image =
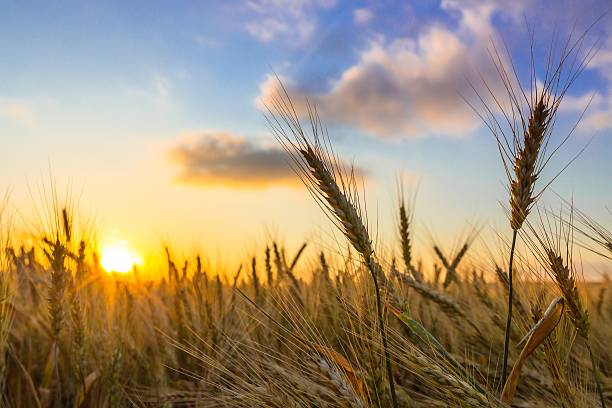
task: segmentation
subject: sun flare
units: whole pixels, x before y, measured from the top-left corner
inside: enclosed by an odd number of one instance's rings
[[[141,264],[139,257],[124,244],[113,244],[103,248],[101,252],[101,263],[104,269],[108,272],[127,273],[131,271],[135,265]]]

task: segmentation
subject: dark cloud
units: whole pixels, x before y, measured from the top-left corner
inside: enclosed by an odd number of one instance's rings
[[[260,188],[275,185],[282,185],[299,187],[303,185],[301,180],[291,167],[289,155],[279,145],[265,145],[230,133],[219,131],[204,131],[198,134],[183,136],[180,141],[169,150],[168,154],[171,161],[180,167],[180,171],[176,178],[176,182],[198,186],[227,186],[241,188]],[[357,178],[366,178],[367,174],[363,169],[351,163],[343,162],[339,165],[348,172],[352,170]]]
[[[180,166],[181,170],[177,178],[177,182],[198,185],[227,185],[260,187],[275,184],[296,184],[299,180],[288,163],[288,156],[282,148],[274,146],[263,146],[239,136],[224,132],[207,131],[195,136],[185,137],[168,152],[172,161]]]

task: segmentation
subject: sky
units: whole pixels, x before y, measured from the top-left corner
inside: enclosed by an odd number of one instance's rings
[[[339,156],[362,170],[370,224],[381,245],[392,248],[396,241],[394,229],[398,178],[402,178],[408,191],[416,191],[416,243],[428,248],[433,237],[449,247],[472,225],[499,232],[508,229],[502,205],[507,202],[506,181],[494,138],[464,99],[475,100],[470,85],[494,78],[490,58],[493,43],[507,48],[523,81],[530,75],[529,32],[533,29],[538,81],[542,80],[544,57],[552,38],[567,38],[573,26],[577,36],[597,20],[585,39],[584,47],[596,44],[598,52],[564,98],[552,141],[562,140],[591,99],[591,103],[575,132],[552,161],[542,180],[549,180],[585,146],[579,158],[556,179],[550,191],[570,199],[586,213],[610,225],[612,153],[612,16],[606,15],[606,0],[579,2],[560,0],[551,8],[543,1],[351,1],[329,0],[165,1],[43,2],[0,0],[0,126],[1,154],[0,188],[8,192],[21,218],[31,217],[40,190],[52,180],[59,192],[70,190],[78,203],[79,214],[95,223],[99,242],[126,241],[143,256],[159,250],[165,241],[184,253],[199,251],[227,261],[255,250],[272,237],[298,247],[303,240],[328,248],[335,245],[333,228],[287,164],[287,158],[267,127],[262,108],[280,79],[297,101],[307,98],[317,106]],[[548,202],[559,205],[554,193]]]

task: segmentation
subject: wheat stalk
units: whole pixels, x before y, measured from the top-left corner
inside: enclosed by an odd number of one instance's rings
[[[413,246],[413,241],[411,236],[414,219],[414,202],[410,205],[406,203],[402,188],[400,188],[399,217],[399,232],[402,256],[407,273],[411,273],[415,280],[422,282],[423,278],[422,273],[418,269],[414,267],[412,258]]]
[[[506,380],[510,330],[512,321],[513,273],[512,269],[517,236],[534,204],[555,177],[536,193],[536,184],[542,172],[550,160],[571,135],[574,129],[552,150],[548,149],[551,136],[559,107],[568,89],[583,71],[594,54],[595,46],[588,49],[585,55],[581,55],[584,38],[590,27],[575,41],[570,34],[558,51],[553,39],[549,52],[543,84],[538,85],[533,54],[533,33],[531,39],[531,72],[530,85],[528,91],[523,87],[508,52],[503,56],[494,43],[490,52],[492,62],[497,72],[505,94],[498,96],[491,86],[484,81],[489,97],[488,102],[474,89],[482,106],[482,110],[475,109],[495,138],[508,181],[510,213],[509,222],[513,232],[508,267],[509,295],[502,370],[502,383]],[[504,62],[505,56],[510,62],[510,67]]]
[[[556,223],[541,212],[537,212],[540,217],[539,229],[528,223],[531,234],[526,236],[531,245],[532,249],[555,283],[563,296],[569,316],[579,336],[583,338],[588,350],[594,378],[602,408],[606,408],[605,405],[600,376],[595,359],[590,340],[591,326],[588,310],[584,307],[578,288],[576,274],[573,261],[574,230],[573,225],[573,212],[571,208],[566,222],[562,213],[558,214],[558,222]]]
[[[439,292],[424,283],[416,281],[411,277],[405,274],[400,274],[398,271],[397,276],[401,281],[417,291],[423,297],[437,304],[444,313],[452,319],[456,319],[459,318],[467,323],[478,335],[482,337],[480,329],[472,319],[471,320],[462,307],[458,303],[442,293]]]
[[[272,287],[274,280],[271,264],[270,252],[270,248],[266,245],[265,254],[265,267],[266,271],[267,283],[268,287]]]
[[[341,230],[355,249],[361,256],[371,274],[375,289],[379,326],[381,334],[391,397],[394,408],[398,407],[392,369],[392,365],[388,349],[379,284],[379,279],[384,279],[382,269],[375,260],[372,244],[365,224],[362,220],[358,196],[355,185],[354,170],[350,171],[347,179],[346,172],[329,146],[326,134],[315,108],[308,104],[308,115],[310,126],[310,137],[305,132],[295,109],[284,87],[280,84],[280,90],[273,98],[266,117],[272,132],[292,158],[298,173],[313,196],[332,220]]]
[[[490,407],[499,405],[482,393],[474,386],[467,381],[448,370],[443,369],[436,361],[433,361],[420,352],[415,352],[411,357],[419,369],[418,374],[426,378],[434,384],[437,392],[441,392],[446,394],[447,402],[453,400],[462,402],[459,406]]]

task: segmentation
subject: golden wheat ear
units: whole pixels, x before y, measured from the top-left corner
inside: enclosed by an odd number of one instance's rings
[[[591,342],[592,327],[589,312],[584,303],[578,287],[578,274],[573,258],[574,239],[573,216],[573,210],[564,216],[562,212],[553,220],[549,212],[538,212],[540,217],[538,228],[529,222],[527,224],[531,233],[523,234],[529,243],[532,251],[538,260],[545,269],[563,296],[564,301],[570,320],[575,328],[577,333],[584,341],[590,357],[593,376],[601,406],[605,408],[605,400],[598,365],[596,361]]]
[[[596,43],[584,49],[584,39],[593,26],[593,24],[577,38],[573,38],[573,31],[559,46],[553,37],[547,56],[543,83],[538,84],[534,54],[534,36],[532,31],[530,39],[531,57],[530,83],[528,88],[522,84],[507,46],[502,53],[493,41],[489,53],[502,89],[500,96],[495,91],[498,87],[490,85],[483,77],[485,96],[472,85],[481,107],[477,108],[466,99],[493,135],[497,143],[500,156],[508,181],[509,203],[509,222],[512,232],[512,238],[508,266],[508,280],[509,284],[507,313],[502,368],[502,384],[506,380],[513,307],[513,264],[518,232],[522,227],[534,205],[546,189],[559,175],[580,153],[573,158],[558,174],[536,191],[542,172],[561,147],[566,143],[577,125],[553,147],[549,145],[557,117],[559,106],[570,87],[585,69],[597,50]]]
[[[357,188],[355,170],[352,165],[348,171],[333,151],[327,131],[320,119],[315,107],[306,102],[307,131],[302,125],[300,116],[286,90],[279,80],[277,93],[272,98],[266,118],[271,131],[290,156],[295,169],[312,195],[328,217],[342,232],[361,257],[366,268],[370,272],[375,291],[378,322],[382,340],[384,357],[393,408],[397,408],[398,404],[387,340],[380,290],[380,285],[388,286],[388,282],[382,268],[375,257],[373,244],[369,235],[366,216],[361,207],[359,193]]]

